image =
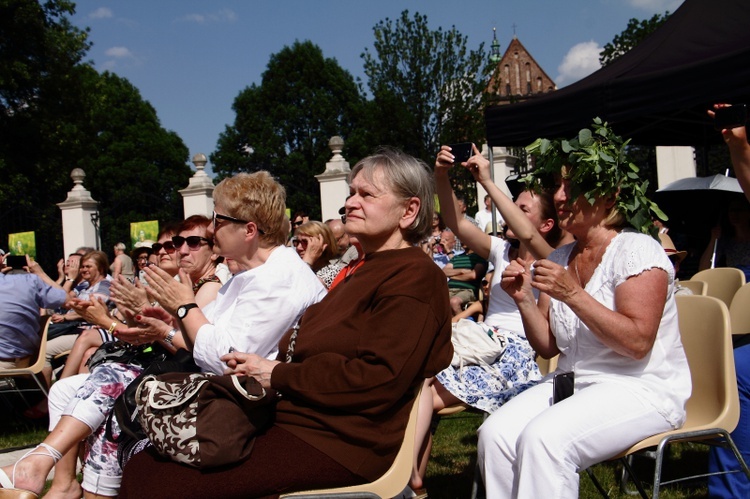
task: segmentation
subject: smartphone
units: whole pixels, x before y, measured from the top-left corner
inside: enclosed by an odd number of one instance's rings
[[[467,161],[472,155],[472,148],[473,144],[469,142],[464,142],[466,143],[448,144],[451,149],[451,153],[455,156],[454,164],[457,165]]]
[[[745,126],[747,119],[747,106],[744,104],[735,104],[731,106],[719,108],[714,110],[714,125],[716,130],[728,129]]]
[[[553,404],[557,403],[573,395],[574,391],[574,372],[566,372],[555,374],[553,378]]]
[[[5,262],[6,266],[10,267],[14,269],[23,269],[27,264],[25,255],[7,255]]]

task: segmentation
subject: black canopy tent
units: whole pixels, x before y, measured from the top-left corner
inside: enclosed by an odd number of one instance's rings
[[[705,111],[715,102],[750,103],[750,0],[686,0],[659,29],[616,61],[568,87],[515,104],[486,107],[485,112],[487,139],[490,146],[526,146],[538,137],[571,137],[598,116],[611,124],[616,133],[641,145],[688,145],[697,146],[722,142],[722,137],[714,129]]]

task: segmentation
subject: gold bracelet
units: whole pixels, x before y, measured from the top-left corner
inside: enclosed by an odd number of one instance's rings
[[[113,335],[113,334],[118,323],[116,322],[112,322],[107,332],[109,333],[107,334]]]

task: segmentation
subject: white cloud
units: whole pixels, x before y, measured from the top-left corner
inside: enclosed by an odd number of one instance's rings
[[[600,68],[599,55],[602,49],[594,40],[577,44],[568,51],[558,69],[559,74],[555,80],[556,84],[560,87],[570,84],[592,73]]]
[[[112,10],[106,7],[100,7],[94,11],[90,13],[88,17],[91,19],[97,19],[112,18],[113,14]]]
[[[632,7],[641,9],[645,11],[660,13],[662,13],[666,11],[673,12],[682,4],[683,0],[628,0],[628,2]]]
[[[130,50],[126,47],[111,47],[105,51],[105,55],[109,57],[118,58],[134,58],[134,56]]]
[[[188,14],[178,19],[178,21],[187,22],[191,22],[200,24],[211,23],[232,23],[237,20],[237,16],[235,12],[230,9],[223,9],[216,12],[207,14],[197,13]]]
[[[123,66],[136,66],[141,64],[141,60],[132,52],[127,47],[119,46],[116,46],[109,48],[104,52],[108,59],[102,63],[101,68],[107,70],[114,70],[118,67]]]

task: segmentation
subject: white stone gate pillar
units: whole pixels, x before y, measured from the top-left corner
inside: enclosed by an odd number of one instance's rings
[[[329,146],[334,154],[328,163],[327,161],[325,171],[321,174],[315,176],[320,185],[321,205],[321,213],[322,221],[340,217],[339,210],[343,206],[349,194],[349,187],[347,182],[347,178],[351,170],[349,164],[341,154],[344,144],[344,140],[338,136],[333,136],[329,142]]]
[[[214,189],[214,185],[212,179],[205,173],[204,169],[207,162],[207,157],[202,153],[198,153],[191,159],[196,168],[196,172],[191,178],[187,187],[178,191],[183,196],[184,218],[187,218],[192,215],[203,215],[211,218],[214,205],[212,194]]]
[[[85,173],[81,168],[74,168],[71,173],[74,184],[65,201],[57,204],[62,213],[63,238],[64,252],[66,256],[76,251],[76,249],[83,246],[92,247],[99,249],[101,245],[100,241],[98,207],[98,202],[93,199],[89,191],[82,186]]]

